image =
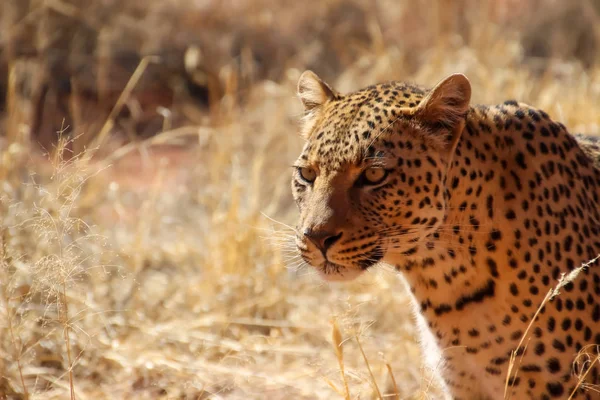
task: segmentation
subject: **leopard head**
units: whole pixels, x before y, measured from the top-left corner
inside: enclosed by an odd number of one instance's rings
[[[303,258],[327,280],[351,280],[379,262],[396,263],[418,258],[421,246],[427,246],[445,217],[447,205],[446,174],[458,141],[465,126],[471,92],[470,83],[463,74],[450,75],[431,90],[399,82],[384,83],[345,95],[340,94],[311,71],[305,71],[298,82],[298,93],[305,110],[301,131],[306,143],[296,162],[292,180],[293,195],[300,212],[296,228],[296,245]]]

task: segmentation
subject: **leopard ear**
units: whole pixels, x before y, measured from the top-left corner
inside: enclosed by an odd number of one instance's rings
[[[443,126],[451,127],[464,118],[469,108],[469,104],[471,96],[471,88],[469,80],[462,74],[454,74],[439,82],[420,103],[417,107],[416,114],[424,122],[435,124],[439,124]]]
[[[318,77],[314,72],[307,70],[299,78],[297,90],[298,95],[304,105],[305,111],[310,112],[330,100],[335,99],[338,95],[332,88]]]
[[[462,74],[453,74],[438,83],[419,104],[413,112],[413,115],[426,126],[435,131],[445,131],[449,136],[446,145],[449,146],[449,150],[453,150],[464,128],[466,121],[466,115],[470,107],[471,87],[469,80]]]

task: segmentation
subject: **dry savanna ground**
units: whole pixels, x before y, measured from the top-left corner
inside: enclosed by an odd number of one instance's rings
[[[592,0],[463,1],[271,1],[263,0],[217,1],[172,0],[165,2],[123,1],[9,0],[0,6],[0,91],[0,316],[0,399],[192,399],[439,398],[434,383],[422,362],[409,302],[401,281],[385,266],[350,284],[325,284],[300,262],[291,240],[296,212],[289,190],[290,168],[303,142],[296,134],[301,109],[294,86],[303,69],[312,68],[342,92],[387,79],[409,80],[432,86],[450,72],[464,72],[472,81],[474,102],[499,102],[513,97],[541,108],[576,132],[600,135],[600,2]]]

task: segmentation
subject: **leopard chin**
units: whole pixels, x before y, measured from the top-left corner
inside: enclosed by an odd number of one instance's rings
[[[365,272],[365,269],[355,268],[350,268],[346,267],[326,261],[322,266],[317,267],[317,271],[320,277],[324,280],[328,282],[348,282],[354,280],[360,276]]]

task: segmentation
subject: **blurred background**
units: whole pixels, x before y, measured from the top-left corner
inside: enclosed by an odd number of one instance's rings
[[[299,1],[239,0],[2,0],[0,12],[0,399],[221,399],[439,398],[433,374],[422,362],[407,295],[395,274],[384,267],[351,284],[324,284],[298,258],[292,242],[296,211],[290,193],[290,168],[303,143],[296,133],[302,109],[294,91],[301,71],[310,68],[343,93],[385,80],[409,80],[430,87],[450,73],[462,72],[471,79],[474,103],[493,103],[515,98],[543,109],[575,133],[600,134],[600,0],[434,0],[311,0]]]

